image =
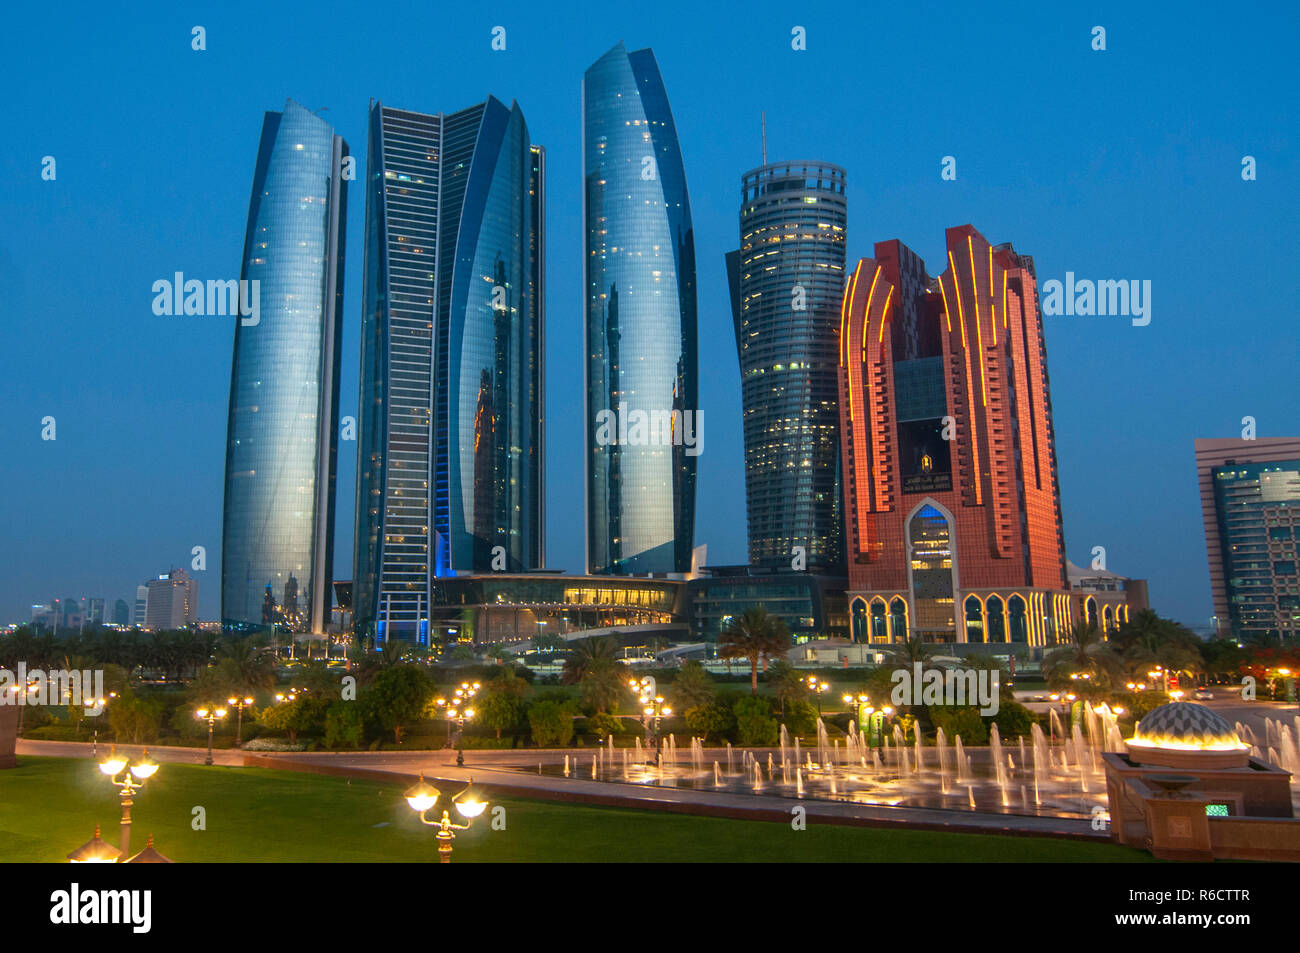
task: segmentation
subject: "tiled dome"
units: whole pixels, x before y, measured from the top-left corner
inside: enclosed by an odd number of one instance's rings
[[[1188,702],[1173,702],[1154,709],[1138,722],[1133,738],[1127,743],[1131,746],[1183,750],[1228,751],[1246,750],[1247,746],[1243,744],[1234,729],[1220,716],[1205,706]]]

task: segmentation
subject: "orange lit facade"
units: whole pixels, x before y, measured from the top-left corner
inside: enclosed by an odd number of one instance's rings
[[[931,278],[923,261],[898,240],[876,244],[874,258],[861,259],[847,282],[841,317],[839,372],[851,627],[858,641],[891,642],[918,635],[927,641],[1007,643],[1046,646],[1065,636],[1081,608],[1067,581],[1046,356],[1032,259],[1005,245],[994,246],[968,224],[947,230],[945,271]]]

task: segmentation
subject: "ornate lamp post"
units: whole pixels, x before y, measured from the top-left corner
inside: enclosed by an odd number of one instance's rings
[[[134,763],[127,759],[115,755],[115,749],[111,749],[109,757],[99,765],[99,769],[119,790],[122,812],[121,823],[121,841],[120,854],[124,857],[129,856],[130,834],[132,822],[130,813],[135,794],[143,787],[145,782],[157,772],[159,765],[151,760],[146,749],[139,760]]]
[[[229,706],[234,707],[237,712],[237,735],[235,746],[242,747],[242,712],[245,707],[249,707],[253,705],[255,700],[253,697],[246,697],[242,698],[232,697],[227,700]]]
[[[224,718],[228,712],[223,708],[212,709],[202,708],[195,711],[195,715],[198,720],[202,721],[206,720],[208,727],[208,747],[207,754],[204,764],[210,767],[213,763],[213,738],[215,721]]]
[[[472,778],[464,790],[451,798],[451,804],[467,823],[462,825],[451,822],[449,811],[444,809],[440,821],[427,820],[426,814],[439,800],[442,793],[426,782],[421,771],[417,784],[405,792],[404,796],[412,810],[418,812],[421,823],[439,828],[437,834],[439,859],[441,863],[449,863],[451,859],[452,841],[455,837],[455,832],[469,829],[473,820],[484,812],[488,806],[488,802],[479,800],[471,794]]]
[[[825,682],[814,676],[808,676],[804,680],[809,690],[817,696],[818,717],[820,718],[822,714],[822,705],[821,698],[822,694],[829,690],[832,686],[827,682]]]
[[[480,683],[462,682],[453,695],[452,699],[438,698],[435,703],[442,710],[448,722],[448,743],[451,744],[451,726],[454,722],[457,727],[456,743],[457,751],[457,766],[464,766],[463,749],[463,732],[466,720],[471,720],[476,714],[471,702],[481,687]]]

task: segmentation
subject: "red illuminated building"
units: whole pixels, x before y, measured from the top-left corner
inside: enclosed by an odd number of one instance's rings
[[[847,283],[841,317],[839,384],[851,624],[856,641],[891,642],[918,635],[928,641],[1051,644],[1064,637],[1080,611],[1096,612],[1070,593],[1067,578],[1045,348],[1032,258],[1017,254],[1009,244],[994,246],[967,224],[946,230],[947,266],[938,279],[928,276],[924,262],[898,240],[876,244],[874,258],[862,258]]]

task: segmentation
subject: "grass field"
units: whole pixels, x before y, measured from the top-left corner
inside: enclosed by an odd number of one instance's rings
[[[788,824],[718,819],[510,798],[497,801],[488,788],[480,793],[494,806],[505,807],[505,830],[492,830],[491,809],[455,841],[455,861],[679,862],[742,861],[820,862],[943,861],[1151,862],[1148,853],[1116,846],[1062,840],[816,825],[795,832]],[[400,796],[405,786],[259,769],[165,765],[135,798],[132,853],[141,849],[152,832],[159,850],[176,862],[427,862],[437,860],[434,830],[423,828]],[[89,839],[97,822],[106,841],[118,844],[120,812],[116,790],[90,760],[27,757],[15,770],[0,770],[0,845],[6,862],[64,862],[66,854]],[[191,829],[196,806],[206,810],[206,830]]]

